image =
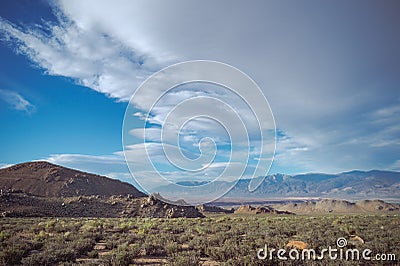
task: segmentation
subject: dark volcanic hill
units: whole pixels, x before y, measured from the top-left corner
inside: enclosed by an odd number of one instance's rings
[[[25,193],[45,197],[63,197],[96,195],[108,197],[114,195],[131,195],[134,197],[143,197],[147,196],[130,184],[98,175],[83,172],[67,168],[42,161],[17,164],[0,170],[0,188],[2,191],[19,190]]]

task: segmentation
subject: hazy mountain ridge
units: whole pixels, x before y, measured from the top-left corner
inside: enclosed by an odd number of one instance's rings
[[[363,199],[396,199],[400,200],[400,172],[374,170],[370,171],[355,171],[345,172],[338,174],[331,174],[315,173],[295,175],[274,174],[266,176],[257,190],[251,193],[248,190],[250,179],[240,179],[235,186],[233,182],[217,181],[212,183],[209,188],[210,192],[220,189],[227,189],[232,186],[234,187],[223,197],[228,198],[269,198],[308,197],[337,198],[354,200]],[[166,196],[174,194],[173,186],[158,187],[158,192]],[[184,191],[185,187],[180,187],[179,190]],[[202,194],[204,188],[199,188]],[[261,181],[259,176],[257,179]]]
[[[274,205],[274,208],[278,209],[282,211],[286,211],[296,213],[305,213],[303,214],[312,213],[368,213],[391,212],[400,212],[400,204],[388,203],[381,200],[362,200],[354,202],[350,202],[345,200],[328,199],[324,199],[319,201],[307,201],[298,203],[294,203],[280,204]]]

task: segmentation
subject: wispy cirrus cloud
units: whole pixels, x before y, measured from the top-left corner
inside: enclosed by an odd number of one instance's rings
[[[13,165],[13,164],[4,163],[0,163],[0,169],[9,167]]]
[[[0,99],[7,103],[11,108],[20,111],[22,111],[28,114],[35,112],[36,108],[35,106],[22,96],[18,93],[14,91],[0,89]]]
[[[400,171],[400,160],[396,160],[398,161],[394,162],[394,164],[392,165],[390,169],[397,171]]]
[[[110,97],[125,101],[129,99],[131,95],[140,83],[148,76],[159,68],[159,63],[148,54],[135,47],[130,47],[122,40],[105,31],[101,28],[95,26],[87,28],[72,20],[60,11],[56,11],[58,22],[48,22],[43,25],[35,25],[20,27],[0,17],[0,30],[3,34],[3,39],[14,43],[17,52],[26,56],[36,65],[44,70],[46,74],[54,76],[62,76],[70,78],[79,84],[105,94]]]
[[[211,59],[229,63],[245,71],[261,86],[271,105],[278,127],[291,138],[279,139],[275,171],[321,171],[336,172],[348,169],[388,168],[399,159],[400,143],[399,118],[400,94],[399,85],[400,39],[396,1],[389,1],[382,4],[367,1],[347,3],[309,2],[295,5],[261,1],[255,1],[250,5],[238,2],[228,6],[224,1],[205,1],[201,3],[190,1],[120,1],[112,2],[61,0],[54,2],[54,11],[59,20],[38,25],[17,25],[0,18],[0,29],[4,38],[14,44],[17,51],[25,55],[48,74],[71,78],[77,83],[125,102],[138,85],[153,72],[173,62],[194,59]],[[173,94],[158,106],[149,117],[156,123],[162,120],[176,100],[195,96],[198,90],[187,90]],[[154,142],[160,134],[154,129],[147,137]],[[199,139],[199,135],[188,131],[186,139],[192,138],[194,143]],[[191,124],[201,127],[206,123]],[[133,131],[137,135],[142,135],[141,131]]]
[[[110,178],[116,179],[133,184],[138,188],[141,189],[141,187],[135,180],[132,176],[125,162],[125,158],[121,152],[116,152],[110,155],[99,155],[77,154],[53,154],[47,157],[40,159],[59,165],[75,169],[86,172],[93,173],[109,177]]]

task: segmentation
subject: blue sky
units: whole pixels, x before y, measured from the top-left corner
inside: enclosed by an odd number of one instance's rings
[[[396,1],[338,1],[332,2],[310,1],[255,1],[251,5],[241,2],[151,1],[53,1],[0,1],[0,124],[0,164],[5,165],[34,160],[46,160],[59,164],[130,181],[130,175],[123,158],[121,138],[123,118],[130,96],[147,77],[168,65],[187,60],[201,59],[216,60],[230,64],[244,71],[260,86],[272,109],[278,132],[276,155],[271,172],[293,173],[312,172],[338,172],[356,169],[368,170],[373,169],[400,170],[400,27],[400,4]],[[195,95],[199,88],[183,89],[175,100]],[[140,125],[139,115],[133,123]]]

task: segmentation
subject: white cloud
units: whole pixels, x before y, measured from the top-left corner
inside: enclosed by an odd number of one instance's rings
[[[118,155],[119,154],[111,155],[95,156],[91,155],[77,154],[53,154],[46,160],[50,162],[57,164],[66,164],[75,162],[90,163],[95,163],[110,164],[124,164],[124,158]]]
[[[0,163],[0,169],[9,167],[13,165],[13,164],[4,163]]]
[[[391,167],[390,169],[396,171],[400,171],[400,160],[397,160]]]
[[[18,93],[14,91],[0,89],[0,99],[7,103],[8,104],[14,109],[19,111],[23,111],[29,114],[35,111],[36,107]]]
[[[141,189],[140,185],[136,182],[129,170],[127,166],[124,158],[121,152],[116,152],[111,155],[105,155],[97,156],[82,154],[55,154],[43,159],[49,162],[82,171],[96,174],[106,176],[110,178],[121,180],[121,181],[133,184],[137,188]]]
[[[102,175],[106,175],[112,172],[119,173],[130,173],[126,165],[124,157],[117,153],[110,155],[103,155],[99,156],[82,154],[54,154],[42,159],[55,164],[76,169],[87,172],[94,173]]]
[[[156,62],[145,53],[135,48],[131,49],[123,41],[95,26],[88,28],[79,26],[78,22],[71,20],[62,13],[58,13],[58,23],[48,23],[41,27],[37,26],[21,28],[5,20],[0,19],[0,28],[8,39],[15,41],[17,51],[25,55],[50,75],[72,78],[76,83],[90,88],[114,98],[127,101],[136,88],[146,77],[159,68]]]
[[[195,59],[210,59],[229,63],[245,71],[261,86],[271,105],[278,127],[289,135],[291,139],[279,141],[277,162],[288,169],[294,164],[310,171],[333,171],[354,168],[388,167],[399,158],[399,115],[400,97],[399,84],[400,40],[398,32],[399,16],[390,2],[378,7],[370,2],[356,3],[332,3],[324,2],[295,5],[261,1],[256,1],[251,4],[238,2],[230,3],[219,1],[120,1],[114,2],[61,0],[56,2],[58,22],[30,27],[19,27],[4,20],[0,20],[0,29],[6,33],[6,37],[16,41],[18,49],[49,74],[70,77],[78,83],[120,100],[127,100],[138,84],[156,70],[176,61]],[[176,93],[156,107],[150,117],[156,124],[161,124],[171,106],[188,96],[205,95],[206,91],[188,90]],[[186,139],[195,136],[203,128],[210,128],[206,123],[191,124],[198,131],[187,132]],[[247,115],[233,98],[223,94],[249,122]],[[152,133],[149,138],[155,139]]]
[[[122,151],[116,152],[112,155],[97,156],[81,154],[55,154],[42,159],[55,164],[87,172],[101,175],[133,184],[137,187],[141,187],[135,180],[139,180],[141,185],[145,185],[145,189],[152,189],[158,187],[161,183],[153,176],[155,175],[152,166],[144,166],[145,147],[146,146],[149,154],[152,158],[155,164],[165,162],[165,158],[163,155],[162,147],[158,144],[147,143],[128,147],[130,152],[136,155],[130,157],[138,159],[127,163],[133,167],[141,163],[142,168],[133,169],[133,176],[127,167]],[[223,180],[228,181],[235,181],[238,177],[237,172],[243,168],[243,164],[232,162],[233,163],[215,162],[209,166],[208,171],[186,172],[183,176],[181,171],[175,171],[171,170],[165,171],[161,171],[163,177],[172,182],[196,180],[207,181],[211,181],[215,178],[229,165],[230,172],[225,175]],[[0,164],[0,168],[12,166],[8,164]]]

